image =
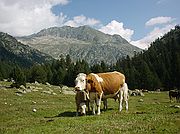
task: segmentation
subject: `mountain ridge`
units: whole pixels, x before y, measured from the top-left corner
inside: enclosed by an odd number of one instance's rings
[[[126,40],[119,35],[111,35],[105,34],[88,26],[72,27],[68,26],[64,26],[62,27],[53,27],[41,30],[41,31],[35,34],[29,35],[31,36],[17,37],[19,41],[25,44],[33,47],[43,52],[48,54],[57,59],[61,56],[59,55],[65,55],[69,54],[73,61],[75,61],[83,59],[92,64],[98,63],[104,60],[109,64],[115,63],[118,59],[124,57],[128,55],[131,57],[134,55],[134,51],[139,52],[142,50],[132,45]]]
[[[41,52],[27,45],[25,45],[19,42],[12,36],[6,33],[0,32],[0,59],[10,61],[14,63],[17,63],[22,66],[29,67],[33,65],[34,64],[45,64],[43,63],[49,62],[53,60],[53,58],[47,54]]]

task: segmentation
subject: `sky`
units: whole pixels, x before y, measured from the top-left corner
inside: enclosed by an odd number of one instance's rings
[[[57,26],[59,27],[67,25],[69,26],[76,27],[84,25],[88,25],[93,28],[110,35],[117,34],[128,40],[131,44],[143,49],[147,49],[153,41],[159,37],[161,37],[171,29],[180,24],[180,0],[0,0],[0,31],[8,33],[14,36],[21,36],[30,35],[36,33],[45,28]]]

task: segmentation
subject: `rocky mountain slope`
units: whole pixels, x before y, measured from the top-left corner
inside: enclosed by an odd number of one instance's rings
[[[12,36],[2,32],[0,32],[0,59],[2,60],[6,60],[26,67],[30,67],[32,65],[36,63],[41,64],[46,63],[44,62],[49,62],[54,59],[52,57],[37,50],[21,43],[19,42],[13,37]]]
[[[112,35],[105,34],[88,26],[81,26],[76,28],[74,27],[65,26],[63,27],[54,27],[46,29],[44,29],[37,33],[29,36],[21,37],[16,38],[23,43],[39,50],[43,52],[48,54],[57,59],[62,55],[64,55],[64,56],[68,54],[70,55],[73,61],[75,61],[79,59],[83,59],[87,61],[89,63],[98,63],[103,60],[108,64],[115,63],[118,58],[124,57],[127,55],[131,56],[130,57],[134,55],[134,51],[138,52],[142,50],[132,45],[127,41],[125,39],[118,35]]]

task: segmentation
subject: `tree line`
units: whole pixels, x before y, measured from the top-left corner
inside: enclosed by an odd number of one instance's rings
[[[166,34],[162,37],[157,39],[149,45],[151,45],[147,51],[143,51],[139,53],[135,52],[134,57],[124,57],[118,60],[115,64],[109,65],[104,61],[99,64],[90,65],[84,60],[79,60],[74,63],[68,54],[64,59],[63,56],[58,60],[56,60],[51,63],[42,65],[36,64],[29,68],[23,68],[18,66],[17,64],[9,63],[6,61],[0,60],[0,79],[9,78],[13,78],[17,84],[17,86],[22,85],[26,85],[25,82],[34,82],[36,81],[41,83],[45,83],[47,82],[54,85],[61,85],[74,86],[74,81],[78,73],[82,72],[88,74],[92,72],[95,73],[114,71],[118,71],[123,73],[126,77],[126,81],[130,89],[143,89],[154,90],[160,88],[163,90],[168,90],[176,88],[180,90],[180,26],[176,26],[175,28]]]

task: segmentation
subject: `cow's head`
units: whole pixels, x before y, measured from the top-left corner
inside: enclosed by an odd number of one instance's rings
[[[75,81],[75,90],[77,91],[81,91],[85,89],[86,89],[86,74],[82,73],[79,73],[76,78]]]

